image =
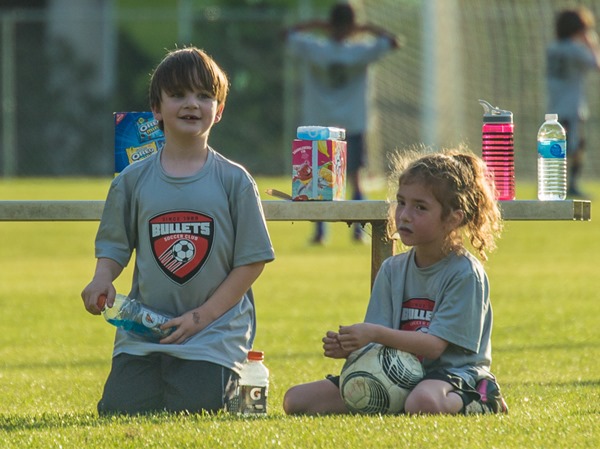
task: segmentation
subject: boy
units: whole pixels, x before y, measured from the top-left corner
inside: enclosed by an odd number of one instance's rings
[[[237,380],[237,372],[252,345],[255,331],[255,312],[251,286],[274,255],[255,182],[243,167],[228,160],[207,145],[211,127],[221,119],[228,89],[227,76],[205,52],[196,48],[184,48],[169,53],[153,72],[149,89],[150,106],[165,135],[165,146],[158,154],[129,166],[112,182],[96,239],[97,266],[92,280],[81,293],[85,306],[91,314],[99,314],[98,299],[105,295],[107,308],[113,305],[116,292],[113,283],[127,264],[134,249],[136,254],[132,287],[129,296],[175,317],[162,328],[176,327],[172,334],[155,344],[122,329],[117,329],[111,370],[98,406],[99,414],[134,414],[161,411],[213,412],[223,409],[229,389]],[[193,245],[193,255],[187,260],[178,260],[172,249],[178,241]]]
[[[600,70],[600,46],[595,28],[595,20],[592,12],[583,6],[576,9],[563,10],[558,14],[555,28],[557,40],[548,47],[546,54],[547,69],[546,74],[548,97],[548,112],[557,113],[560,122],[567,132],[568,182],[568,196],[582,198],[587,196],[579,190],[579,180],[581,175],[585,145],[583,129],[589,114],[585,96],[585,78],[588,72],[594,70]]]

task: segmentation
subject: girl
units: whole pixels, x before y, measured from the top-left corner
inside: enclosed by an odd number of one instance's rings
[[[418,355],[422,359],[426,375],[408,396],[405,406],[406,413],[437,413],[458,414],[508,412],[494,375],[490,372],[492,316],[487,276],[481,263],[463,245],[462,235],[466,236],[482,260],[487,260],[486,252],[495,249],[495,237],[502,231],[500,213],[494,198],[494,192],[482,161],[468,151],[456,150],[422,156],[410,164],[399,176],[394,217],[395,230],[404,245],[411,247],[407,252],[388,258],[382,265],[374,284],[364,323],[340,327],[338,332],[328,331],[323,339],[324,356],[344,359],[352,352],[371,342],[378,343]],[[284,396],[284,410],[290,414],[349,413],[339,393],[339,376],[328,376],[327,379],[292,387]]]

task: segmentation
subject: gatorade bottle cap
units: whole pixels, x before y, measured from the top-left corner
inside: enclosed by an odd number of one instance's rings
[[[259,361],[265,360],[264,359],[264,353],[265,352],[252,350],[248,352],[248,360]]]

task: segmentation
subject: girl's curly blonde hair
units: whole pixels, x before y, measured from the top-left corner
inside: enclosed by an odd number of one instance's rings
[[[392,178],[396,191],[399,185],[416,183],[420,183],[430,188],[435,198],[442,206],[442,219],[447,218],[453,210],[462,210],[464,215],[462,224],[448,235],[445,250],[464,254],[463,236],[467,238],[482,260],[487,261],[487,254],[496,248],[496,238],[500,235],[502,228],[501,214],[495,198],[493,183],[482,160],[466,148],[462,146],[456,149],[443,150],[439,152],[423,151],[406,151],[392,156],[393,168]],[[392,202],[390,222],[392,233],[397,232],[394,217],[395,203]]]

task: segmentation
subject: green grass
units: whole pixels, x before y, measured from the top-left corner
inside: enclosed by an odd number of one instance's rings
[[[173,448],[177,447],[302,448],[364,447],[441,448],[600,448],[600,333],[598,329],[600,310],[600,222],[592,210],[593,222],[507,222],[499,247],[487,264],[495,314],[493,367],[510,407],[509,416],[286,417],[281,408],[283,394],[290,386],[339,371],[341,362],[322,357],[320,338],[327,329],[362,320],[369,293],[370,247],[350,243],[350,230],[343,224],[330,225],[330,244],[321,248],[307,246],[311,223],[268,223],[278,257],[255,284],[259,324],[256,347],[265,351],[271,378],[268,418],[248,419],[226,416],[157,416],[132,418],[99,418],[94,409],[109,369],[113,330],[102,318],[86,314],[78,294],[94,272],[93,240],[98,223],[0,223],[0,430],[1,448]],[[1,199],[104,199],[109,179],[0,180]],[[289,190],[287,180],[258,178],[259,187]],[[518,199],[534,198],[533,185],[519,185]],[[121,292],[128,288],[130,273],[128,269],[116,284]],[[596,198],[600,198],[600,182],[583,185]],[[383,192],[372,192],[370,198],[383,198]]]

